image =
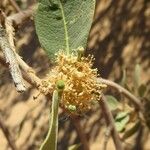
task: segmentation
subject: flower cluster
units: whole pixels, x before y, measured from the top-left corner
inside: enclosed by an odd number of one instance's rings
[[[65,86],[63,93],[62,99],[60,103],[63,108],[70,110],[72,107],[75,112],[76,113],[80,113],[88,111],[91,107],[92,102],[97,100],[100,99],[102,89],[106,87],[106,85],[98,83],[97,82],[96,80],[97,76],[97,69],[92,69],[92,64],[93,58],[89,56],[90,57],[84,58],[86,57],[81,57],[79,60],[77,56],[72,55],[66,56],[63,52],[59,52],[57,55],[57,59],[56,61],[57,65],[52,69],[45,80],[43,80],[42,89],[45,93],[52,93],[56,88],[56,82],[60,80],[64,80]]]

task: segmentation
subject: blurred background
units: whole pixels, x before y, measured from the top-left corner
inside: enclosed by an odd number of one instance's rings
[[[93,54],[95,58],[94,67],[98,68],[99,74],[104,78],[110,79],[118,83],[121,81],[124,69],[126,71],[128,87],[132,86],[133,77],[132,77],[135,66],[139,64],[142,70],[141,73],[141,82],[145,84],[149,87],[150,83],[150,0],[97,0],[95,14],[90,34],[89,33],[88,45],[86,51],[86,55]],[[34,101],[33,96],[36,96],[40,93],[36,89],[27,83],[28,90],[21,94],[17,92],[9,74],[9,70],[0,64],[0,117],[6,125],[15,140],[17,146],[22,150],[37,150],[46,135],[48,128],[49,111],[50,103],[42,94],[36,99]],[[16,29],[16,35],[15,39],[16,43],[16,50],[26,63],[32,67],[33,67],[39,77],[42,78],[48,73],[52,65],[52,63],[41,48],[35,31],[33,17]],[[99,106],[95,106],[93,110],[83,116],[79,117],[80,122],[86,134],[89,145],[91,150],[103,150],[103,146],[106,136],[106,126]],[[60,110],[59,131],[59,137],[58,150],[66,150],[68,146],[72,145],[76,143],[81,143],[77,133],[77,125],[65,114],[61,114]],[[17,12],[14,8],[9,0],[0,0],[0,8],[9,16]],[[35,0],[16,0],[19,7],[24,10],[37,3]],[[10,148],[5,137],[0,128],[0,150],[9,150]],[[143,141],[142,145],[144,150],[150,150],[150,135],[145,133],[143,136]],[[128,149],[133,148],[137,141],[135,140],[136,134],[124,142],[128,145]],[[113,94],[119,99],[125,99],[115,91],[110,89],[105,92]],[[112,139],[109,138],[107,149],[111,150],[115,149]]]

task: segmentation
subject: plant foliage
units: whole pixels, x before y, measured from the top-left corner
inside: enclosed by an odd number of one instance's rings
[[[77,48],[82,45],[82,46],[86,46],[87,40],[88,35],[91,25],[94,12],[95,2],[94,0],[40,0],[38,5],[38,9],[35,18],[36,33],[37,33],[39,40],[41,44],[49,56],[53,58],[55,53],[59,50],[65,50],[69,55],[69,51],[71,51]]]

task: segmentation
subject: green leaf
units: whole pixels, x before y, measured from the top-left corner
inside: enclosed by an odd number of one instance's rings
[[[95,5],[95,0],[43,0],[39,1],[38,9],[36,13],[35,20],[36,32],[38,36],[40,42],[43,47],[46,51],[50,57],[54,58],[54,54],[60,50],[64,50],[68,53],[67,54],[74,49],[76,49],[80,46],[86,46],[88,34],[91,27],[91,25],[93,17]]]
[[[118,132],[122,132],[125,128],[125,127],[128,122],[130,118],[129,117],[129,113],[127,112],[122,112],[118,113],[115,119],[115,122],[116,128]]]
[[[80,144],[75,144],[71,146],[67,149],[70,150],[78,150],[78,148],[82,145]]]
[[[134,77],[133,75],[134,81],[134,88],[137,89],[138,89],[139,85],[140,87],[141,81],[140,83],[141,79],[140,81],[141,73],[141,68],[139,64],[136,64],[134,72]]]
[[[123,126],[121,122],[115,122],[115,125],[118,132],[122,132],[124,128],[124,124]]]
[[[138,89],[139,96],[142,97],[143,97],[147,89],[146,85],[142,84],[141,84]]]
[[[45,139],[40,148],[40,150],[57,150],[57,143],[58,127],[58,110],[59,106],[60,96],[58,92],[59,91],[54,91],[52,99],[52,108],[50,116],[49,130],[47,135]]]
[[[118,121],[118,120],[115,122],[116,128],[118,132],[121,132],[125,129],[126,125],[128,122],[130,118],[129,119],[129,115],[125,116],[125,117]]]
[[[117,109],[119,104],[119,103],[116,98],[110,95],[106,95],[108,105],[110,110],[112,111]]]
[[[135,123],[130,129],[125,132],[122,138],[124,140],[130,137],[139,130],[140,124],[139,120],[138,122]]]
[[[128,116],[129,112],[125,111],[126,112],[119,112],[116,117],[115,119],[116,121],[120,121],[121,120],[127,116]]]

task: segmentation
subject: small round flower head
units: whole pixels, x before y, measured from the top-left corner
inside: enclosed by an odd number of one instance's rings
[[[42,90],[43,88],[45,93],[51,92],[49,93],[51,93],[55,90],[57,81],[62,80],[64,81],[65,85],[63,92],[62,99],[60,103],[62,107],[75,113],[80,113],[88,111],[91,107],[93,102],[94,101],[99,99],[101,95],[102,89],[106,87],[106,85],[97,83],[96,79],[97,77],[97,69],[91,69],[92,65],[93,57],[89,56],[88,58],[82,57],[81,56],[80,61],[77,56],[71,55],[68,56],[63,53],[64,52],[60,52],[57,54],[57,58],[56,63],[57,63],[56,67],[51,70],[47,77],[43,82],[43,85]]]

